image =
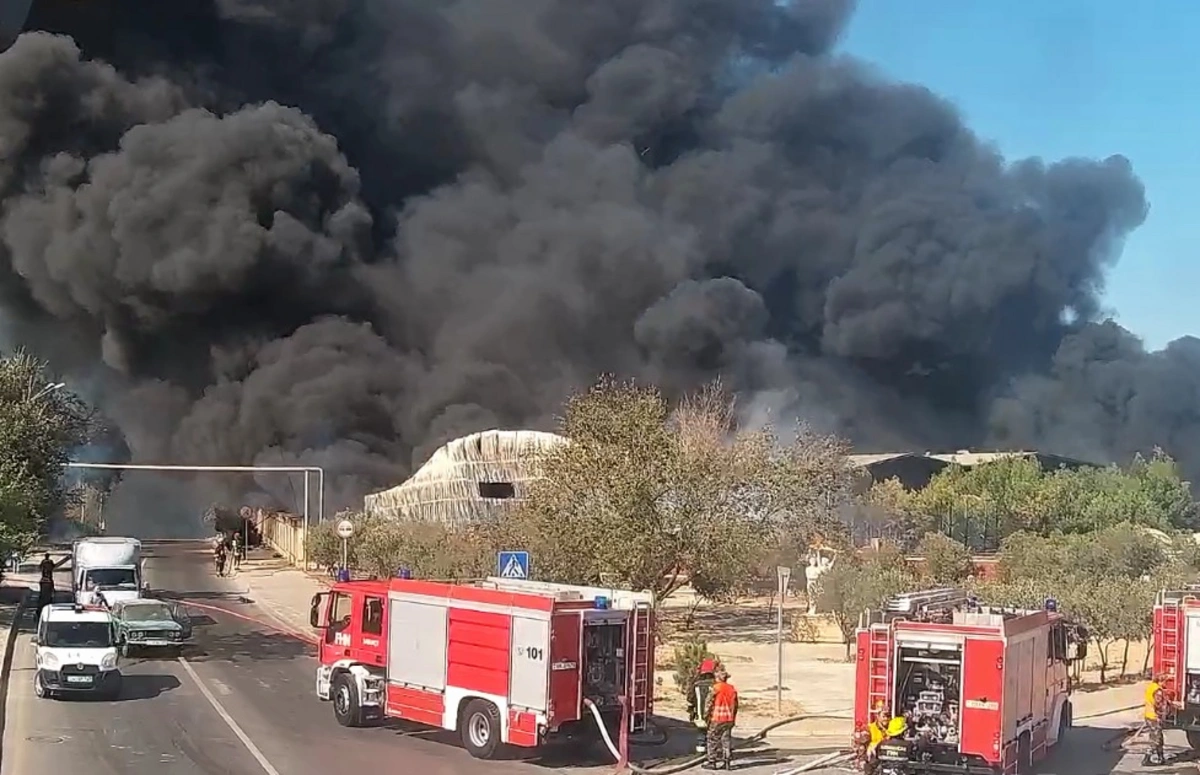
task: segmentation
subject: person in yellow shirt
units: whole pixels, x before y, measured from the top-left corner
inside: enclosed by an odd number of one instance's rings
[[[1165,763],[1163,729],[1162,725],[1163,717],[1168,712],[1168,705],[1166,693],[1161,683],[1165,677],[1161,674],[1156,674],[1148,685],[1144,695],[1143,717],[1150,743],[1150,747],[1143,759],[1142,766],[1161,765]]]
[[[886,736],[886,731],[890,716],[888,710],[882,703],[878,703],[875,708],[875,714],[874,719],[868,725],[868,732],[870,736],[867,750],[868,758],[873,758],[875,751]]]

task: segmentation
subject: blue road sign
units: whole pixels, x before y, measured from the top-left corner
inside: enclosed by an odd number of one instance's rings
[[[499,551],[497,557],[497,572],[500,577],[511,579],[529,579],[530,556],[528,551]]]

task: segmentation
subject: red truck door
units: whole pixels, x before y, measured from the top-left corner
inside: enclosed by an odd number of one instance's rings
[[[326,609],[326,626],[320,646],[320,660],[322,664],[329,665],[350,657],[351,629],[353,614],[353,603],[352,596],[345,592],[335,591],[330,593]]]
[[[362,590],[336,591],[331,593],[329,623],[322,645],[322,663],[332,664],[340,660],[350,660],[358,663],[383,666],[384,662],[386,605],[382,596],[377,594],[366,594]]]
[[[968,637],[964,645],[962,680],[961,753],[977,755],[991,763],[1000,763],[1005,742],[1002,729],[1004,663],[1004,641]]]

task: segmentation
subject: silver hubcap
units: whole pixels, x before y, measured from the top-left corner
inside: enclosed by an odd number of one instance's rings
[[[490,739],[490,723],[487,717],[481,713],[474,713],[469,721],[468,730],[469,736],[473,745],[481,748],[486,746]]]
[[[339,713],[344,715],[348,713],[350,708],[350,698],[349,687],[343,685],[340,686],[335,699],[335,704]]]

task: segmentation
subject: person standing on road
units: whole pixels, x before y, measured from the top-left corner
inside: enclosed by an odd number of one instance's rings
[[[216,572],[219,577],[225,576],[225,569],[227,558],[226,547],[225,542],[221,541],[214,544],[214,557]]]
[[[232,532],[230,539],[230,556],[233,573],[239,569],[242,556],[242,550],[239,532]]]
[[[729,675],[725,667],[719,667],[714,674],[714,683],[708,699],[705,715],[708,730],[706,758],[704,770],[730,769],[732,756],[732,731],[735,725],[738,708],[738,695],[736,689],[728,682]]]
[[[39,565],[40,574],[38,604],[38,617],[45,607],[53,602],[55,589],[53,576],[56,566],[49,553],[46,553]]]
[[[704,659],[699,665],[688,694],[688,710],[689,718],[698,730],[695,748],[696,754],[707,754],[707,721],[704,714],[714,684],[715,660],[711,659]]]
[[[1161,765],[1165,763],[1162,718],[1168,710],[1166,692],[1161,683],[1165,676],[1158,674],[1153,677],[1145,692],[1143,713],[1144,722],[1151,746],[1144,756],[1142,762],[1143,766]]]

